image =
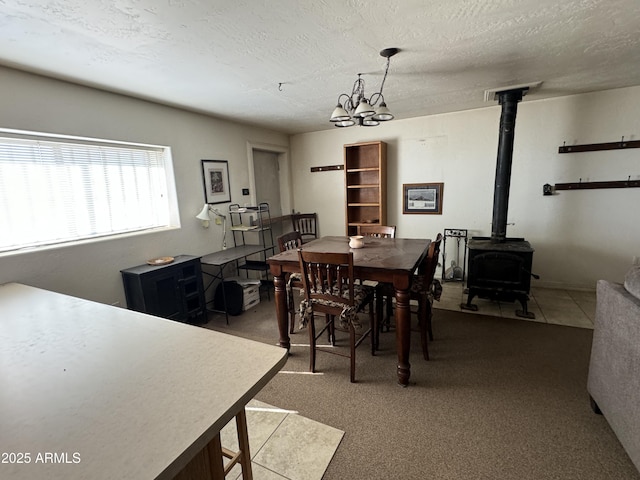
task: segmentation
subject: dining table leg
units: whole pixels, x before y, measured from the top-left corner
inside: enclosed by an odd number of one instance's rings
[[[395,294],[396,302],[396,347],[398,358],[398,364],[397,368],[398,382],[400,385],[405,387],[408,385],[410,376],[410,367],[409,358],[410,354],[411,332],[410,294],[408,289],[400,289],[396,288]]]
[[[279,336],[279,345],[289,351],[290,349],[289,324],[288,311],[286,293],[286,286],[285,273],[280,270],[274,271],[274,266],[271,267],[274,283],[274,291],[276,311],[276,315],[278,324]]]

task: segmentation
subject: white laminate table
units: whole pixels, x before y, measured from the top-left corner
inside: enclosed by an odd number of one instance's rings
[[[201,328],[14,283],[0,285],[0,456],[0,479],[92,479],[171,479],[217,437],[219,432],[276,373],[286,362],[287,350]]]

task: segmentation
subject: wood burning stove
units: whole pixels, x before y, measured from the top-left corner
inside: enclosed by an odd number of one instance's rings
[[[535,318],[535,314],[528,311],[527,303],[529,299],[530,283],[531,276],[539,278],[531,273],[533,250],[528,242],[521,238],[508,238],[506,234],[507,218],[515,124],[517,105],[529,88],[525,87],[496,93],[503,111],[501,113],[496,169],[491,237],[472,237],[468,243],[468,275],[467,279],[468,297],[466,303],[461,304],[462,309],[477,310],[477,306],[471,303],[475,296],[495,300],[513,302],[517,300],[522,304],[522,310],[516,310],[516,315],[528,318]]]
[[[493,243],[489,237],[474,237],[468,242],[469,254],[469,267],[467,284],[468,292],[467,303],[461,306],[466,309],[477,310],[477,306],[471,303],[476,296],[487,299],[513,302],[517,300],[522,304],[522,310],[516,310],[516,315],[527,318],[535,318],[535,314],[528,311],[527,303],[529,299],[532,260],[534,251],[530,244],[522,238],[507,238],[501,243]]]

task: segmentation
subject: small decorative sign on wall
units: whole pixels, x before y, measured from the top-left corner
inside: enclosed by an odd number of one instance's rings
[[[443,183],[420,183],[418,184],[403,184],[403,214],[442,214]]]
[[[228,161],[218,160],[201,160],[202,165],[203,181],[205,196],[205,203],[210,204],[225,203],[231,201],[228,165]]]

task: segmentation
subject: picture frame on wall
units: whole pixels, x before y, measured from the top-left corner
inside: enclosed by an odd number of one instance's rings
[[[414,183],[410,184],[403,184],[403,214],[442,214],[443,194],[444,183]]]
[[[229,178],[228,161],[224,160],[201,160],[203,180],[203,184],[205,196],[205,203],[210,204],[227,203],[231,201],[230,186]]]

